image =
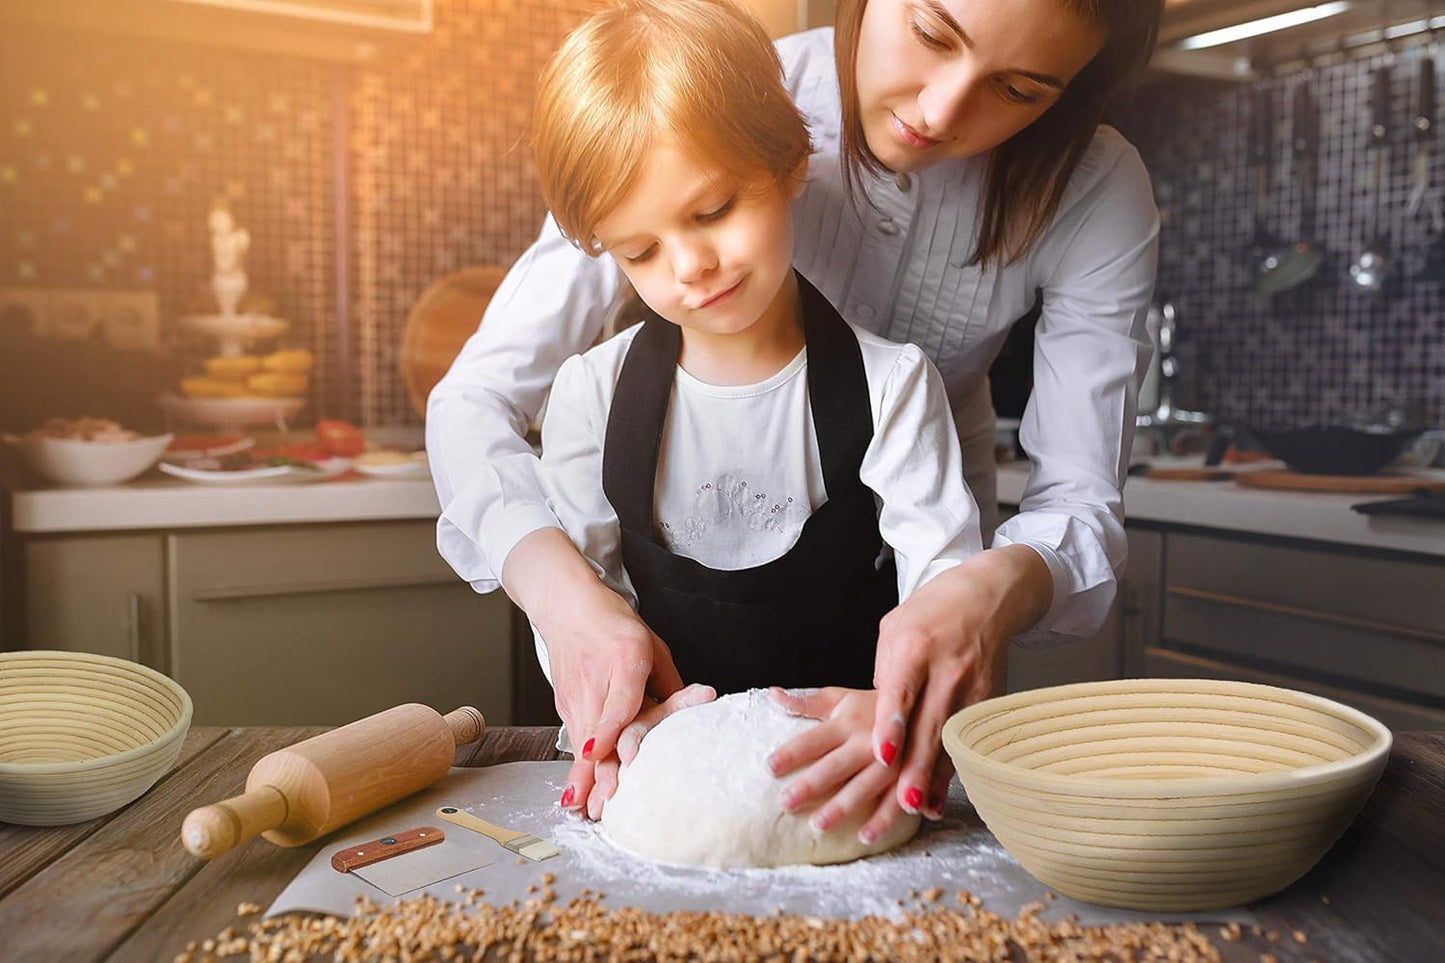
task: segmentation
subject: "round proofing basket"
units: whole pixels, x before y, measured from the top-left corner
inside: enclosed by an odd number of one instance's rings
[[[85,653],[40,650],[0,653],[0,821],[35,826],[65,825],[85,821],[112,811],[138,798],[174,765],[192,718],[192,700],[178,684],[157,671],[122,659]]]
[[[1389,729],[1364,713],[1323,698],[1272,686],[1215,680],[1133,679],[1042,688],[980,702],[952,716],[943,729],[943,740],[974,808],[1006,849],[1039,881],[1075,899],[1111,906],[1152,911],[1202,911],[1244,904],[1283,889],[1310,869],[1342,833],[1365,802],[1384,767],[1392,741]]]

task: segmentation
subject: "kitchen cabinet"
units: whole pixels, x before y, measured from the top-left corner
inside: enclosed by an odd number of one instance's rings
[[[1166,535],[1161,635],[1153,645],[1145,638],[1136,654],[1147,674],[1193,674],[1267,682],[1320,693],[1371,713],[1395,728],[1445,728],[1445,560],[1179,530]]]
[[[434,523],[403,521],[345,525],[297,526],[170,534],[169,582],[172,674],[193,696],[198,724],[247,725],[253,724],[314,725],[342,723],[403,702],[420,701],[446,711],[464,703],[477,706],[494,724],[510,721],[512,705],[512,650],[511,603],[502,592],[481,597],[460,581],[434,550]]]
[[[464,703],[479,707],[494,726],[514,722],[513,606],[502,591],[479,597],[435,553],[435,521],[429,519],[257,526],[212,529],[21,536],[16,618],[19,638],[6,638],[6,648],[51,648],[94,652],[136,660],[171,675],[191,693],[196,725],[338,725],[403,702],[423,702],[446,712]]]
[[[26,648],[92,652],[128,659],[166,671],[164,561],[164,539],[156,533],[138,534],[77,535],[29,539],[22,548],[23,614],[21,618]]]
[[[407,43],[431,33],[434,21],[432,0],[62,0],[50,3],[21,3],[1,5],[0,19],[103,32],[124,40],[129,37],[214,45],[302,57],[349,61],[372,61],[400,52]]]

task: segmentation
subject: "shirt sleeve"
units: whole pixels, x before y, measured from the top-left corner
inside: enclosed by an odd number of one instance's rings
[[[586,356],[569,358],[558,371],[542,427],[542,449],[540,473],[548,507],[581,554],[605,584],[636,609],[637,597],[623,567],[619,519],[603,489],[603,448],[612,392],[611,385],[604,385],[598,372],[588,366]]]
[[[885,383],[875,416],[874,438],[863,460],[859,477],[880,498],[879,529],[884,541],[894,550],[900,603],[933,577],[982,550],[978,508],[964,481],[961,450],[943,382],[935,367],[915,345],[899,346],[897,359]]]
[[[512,266],[485,311],[478,328],[428,398],[425,445],[441,508],[437,539],[439,552],[460,576],[481,593],[497,589],[505,559],[516,542],[537,529],[558,524],[541,491],[537,458],[525,435],[545,399],[557,369],[565,359],[586,349],[595,339],[620,287],[619,271],[609,257],[591,258],[567,240],[549,215],[537,240]]]
[[[1018,514],[999,527],[993,545],[1024,544],[1036,550],[1049,567],[1054,588],[1051,608],[1038,626],[1019,640],[1027,644],[1046,644],[1096,632],[1112,604],[1127,551],[1122,496],[1137,407],[1137,388],[1153,351],[1144,325],[1155,278],[1159,221],[1148,176],[1136,151],[1127,145],[1113,156],[1113,166],[1056,227],[1059,235],[1042,280],[1043,309],[1036,331],[1033,389],[1020,426],[1020,444],[1032,462]]]

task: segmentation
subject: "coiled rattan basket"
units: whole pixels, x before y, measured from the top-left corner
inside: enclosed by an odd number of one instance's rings
[[[1363,805],[1385,765],[1392,739],[1388,729],[1366,714],[1324,698],[1271,686],[1215,680],[1134,679],[1067,685],[1023,692],[978,703],[950,717],[942,737],[974,808],[1007,850],[1039,881],[1071,897],[1099,904],[1150,911],[1201,911],[1240,905],[1279,891],[1307,872],[1337,839]]]
[[[39,826],[77,823],[108,813],[139,797],[173,766],[192,718],[192,700],[179,685],[157,671],[122,659],[85,653],[40,650],[0,653],[0,821]]]

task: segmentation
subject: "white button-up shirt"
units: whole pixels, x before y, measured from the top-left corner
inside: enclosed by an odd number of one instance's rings
[[[1011,326],[1043,295],[1036,337],[1033,390],[1019,432],[1032,466],[1019,511],[993,532],[993,545],[1027,544],[1047,562],[1054,583],[1053,606],[1031,638],[1085,635],[1097,629],[1112,602],[1126,553],[1122,497],[1139,383],[1152,351],[1144,323],[1155,275],[1158,216],[1147,174],[1137,153],[1113,128],[1101,127],[1068,185],[1054,222],[1023,258],[1011,265],[970,266],[987,157],[946,161],[911,174],[866,179],[869,203],[851,204],[844,191],[837,152],[841,114],[829,27],[779,40],[789,91],[808,119],[815,147],[806,188],[794,205],[794,264],[851,322],[894,340],[918,344],[943,375],[962,445],[965,475],[989,531],[995,504],[992,410],[986,375]],[[558,523],[544,495],[535,454],[524,438],[562,362],[592,344],[625,280],[610,257],[590,258],[563,237],[549,217],[538,239],[513,265],[474,334],[428,400],[427,449],[443,512],[437,527],[440,554],[478,591],[494,590],[510,548],[526,534]]]

